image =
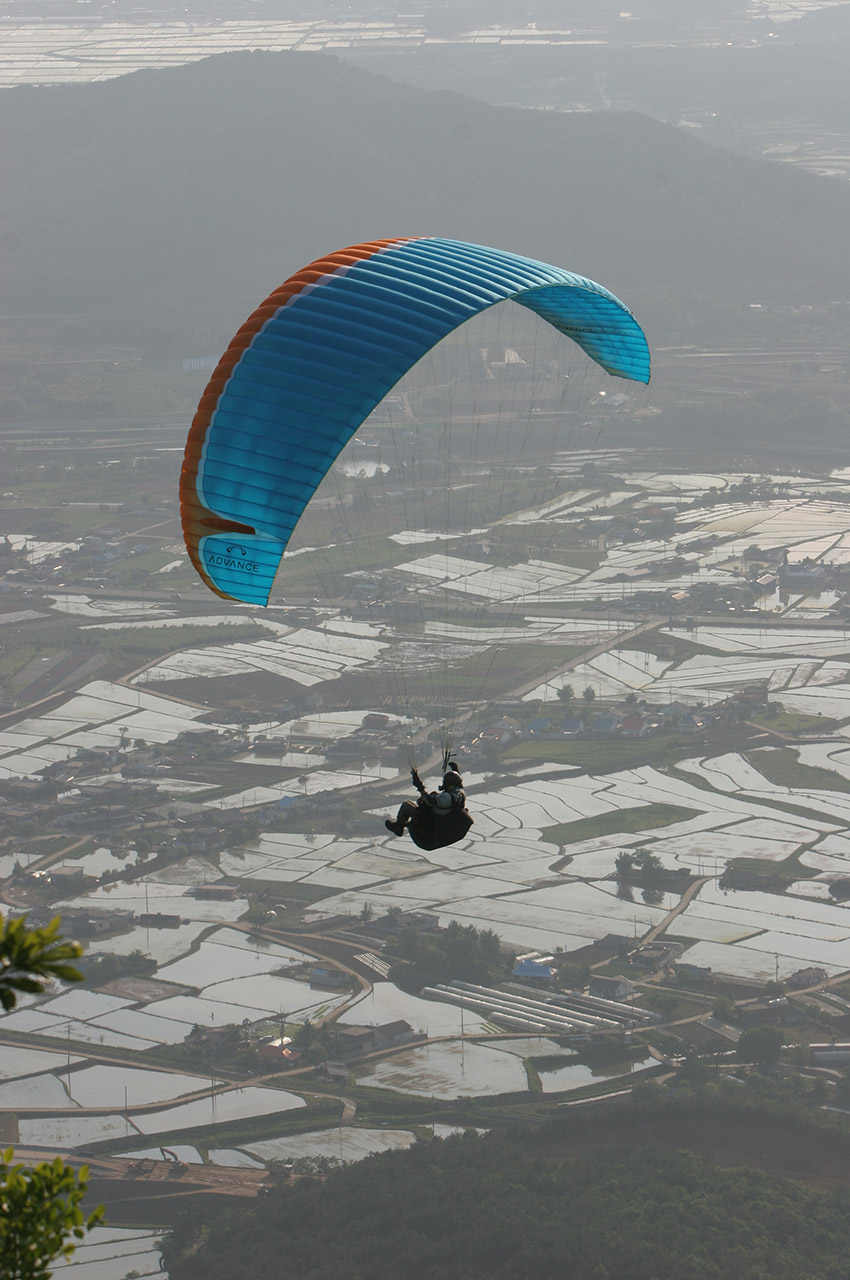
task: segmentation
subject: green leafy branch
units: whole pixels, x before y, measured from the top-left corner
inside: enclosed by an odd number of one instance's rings
[[[49,981],[56,978],[69,982],[82,980],[82,974],[69,962],[82,956],[82,947],[78,943],[63,939],[59,933],[60,921],[58,917],[42,928],[29,927],[24,916],[19,918],[0,920],[0,1003],[6,1012],[16,1006],[18,993],[38,994],[44,991]]]
[[[104,1216],[102,1206],[85,1216],[81,1204],[87,1190],[88,1168],[83,1168],[76,1172],[59,1158],[30,1167],[12,1163],[15,1154],[11,1148],[0,1154],[0,1274],[19,1280],[49,1280],[51,1262],[58,1257],[68,1258],[75,1251],[77,1241]]]

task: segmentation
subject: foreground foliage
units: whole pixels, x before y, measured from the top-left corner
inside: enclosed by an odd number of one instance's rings
[[[51,1275],[50,1264],[58,1258],[68,1258],[74,1251],[76,1242],[103,1217],[103,1209],[98,1208],[86,1217],[81,1207],[88,1181],[88,1170],[84,1167],[77,1173],[58,1158],[29,1168],[13,1162],[13,1149],[0,1153],[0,1276],[14,1280],[44,1280]]]
[[[86,1217],[81,1208],[89,1176],[86,1166],[76,1172],[59,1158],[30,1168],[13,1163],[14,1153],[12,1148],[0,1154],[0,1280],[44,1280],[51,1275],[50,1264],[56,1257],[68,1258],[74,1251],[76,1241],[104,1215],[100,1207]],[[61,938],[59,917],[43,928],[28,927],[26,917],[0,919],[0,1004],[6,1011],[15,1007],[19,993],[41,994],[52,980],[80,981],[83,975],[69,962],[82,956],[82,946]]]
[[[77,942],[64,942],[59,933],[60,922],[58,916],[43,928],[29,927],[25,917],[0,919],[0,1003],[5,1011],[14,1008],[18,993],[37,994],[43,992],[51,979],[57,978],[67,981],[81,981],[82,974],[68,962],[82,956],[82,948]]]

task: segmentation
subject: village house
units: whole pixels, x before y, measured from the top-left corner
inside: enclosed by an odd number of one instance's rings
[[[752,1000],[738,1005],[738,1021],[746,1026],[779,1025],[792,1024],[803,1020],[805,1015],[784,997]]]
[[[323,966],[316,966],[310,971],[309,980],[311,988],[328,989],[334,990],[343,988],[348,985],[349,979],[348,975],[340,969]]]
[[[502,724],[496,724],[483,729],[475,740],[472,746],[499,746],[506,745],[512,741],[514,736],[514,730],[509,726]]]
[[[383,936],[390,934],[397,934],[400,930],[413,929],[419,932],[434,932],[440,929],[438,912],[412,911],[410,912],[393,912],[368,923],[368,933]]]
[[[84,868],[78,864],[62,864],[40,873],[44,880],[52,887],[81,885],[84,879]]]
[[[62,820],[62,824],[70,830],[100,832],[114,831],[131,826],[135,820],[135,813],[128,805],[118,804],[105,804],[90,808],[86,807],[77,812],[71,812]]]
[[[642,739],[649,736],[650,730],[649,724],[647,718],[642,716],[632,716],[623,720],[620,726],[620,731],[623,738],[636,739]]]
[[[69,908],[64,910],[62,916],[63,924],[69,932],[80,937],[113,933],[128,929],[133,925],[135,918],[133,910],[121,909],[102,910]]]
[[[618,954],[625,954],[633,945],[634,939],[627,935],[621,935],[612,933],[608,933],[602,937],[593,941],[593,946],[613,951]]]
[[[602,713],[595,718],[591,726],[590,732],[592,736],[607,736],[618,734],[621,728],[621,718],[614,710]]]
[[[634,986],[628,979],[621,975],[607,976],[595,974],[591,978],[588,989],[588,993],[591,997],[619,1002],[625,1000],[634,993]]]
[[[155,913],[141,913],[138,919],[139,925],[146,928],[176,928],[180,927],[181,919],[179,915],[155,912]]]
[[[372,1050],[374,1042],[371,1028],[355,1026],[340,1026],[339,1031],[341,1056],[345,1059],[364,1054]]]
[[[186,895],[202,900],[234,901],[237,896],[237,889],[231,886],[212,884],[195,886],[186,891]]]
[[[678,955],[682,949],[681,944],[664,942],[646,943],[632,951],[628,957],[630,966],[650,972],[667,967],[670,963],[674,956]]]
[[[374,1033],[374,1043],[376,1049],[393,1045],[411,1042],[425,1037],[417,1034],[406,1020],[396,1020],[391,1022],[377,1026],[373,1029]]]
[[[49,797],[52,793],[53,788],[49,782],[33,778],[12,778],[7,781],[6,792],[16,800],[27,801]]]
[[[423,1032],[416,1032],[406,1020],[396,1020],[379,1026],[344,1026],[339,1028],[342,1057],[347,1059],[390,1047],[419,1042],[426,1038]]]
[[[238,1028],[233,1025],[206,1028],[196,1025],[184,1036],[184,1043],[193,1046],[200,1046],[210,1052],[233,1044],[238,1040],[240,1033]]]
[[[828,977],[826,970],[819,967],[808,967],[797,971],[788,978],[788,986],[794,989],[802,989],[817,985],[825,981]]]
[[[292,1038],[287,1036],[283,1036],[275,1039],[266,1040],[259,1044],[257,1051],[259,1057],[266,1063],[277,1063],[284,1067],[295,1065],[301,1056],[298,1050],[294,1048]]]

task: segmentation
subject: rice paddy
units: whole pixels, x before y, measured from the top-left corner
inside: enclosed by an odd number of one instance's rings
[[[216,738],[235,729],[227,715],[172,696],[180,681],[202,678],[209,688],[249,674],[274,677],[307,691],[355,677],[379,680],[396,651],[427,665],[449,652],[463,665],[498,650],[508,671],[548,655],[520,695],[551,712],[565,683],[615,702],[628,697],[649,717],[671,705],[710,707],[744,686],[764,682],[785,711],[838,727],[806,742],[765,737],[746,750],[680,741],[669,758],[637,742],[612,766],[611,747],[589,740],[565,744],[563,760],[541,739],[522,742],[525,758],[504,758],[513,775],[466,770],[476,823],[466,840],[430,854],[385,833],[381,822],[404,792],[393,785],[398,766],[365,758],[336,765],[332,748],[362,730],[371,705],[268,712],[247,731],[257,742],[238,754],[222,785],[199,774],[156,779],[159,798],[182,814],[240,811],[319,794],[357,796],[364,785],[374,830],[263,830],[240,846],[184,857],[152,872],[102,842],[61,860],[96,879],[119,870],[123,878],[66,898],[57,907],[162,912],[180,918],[175,929],[130,928],[96,940],[97,950],[121,956],[138,949],[157,961],[157,992],[53,991],[0,1018],[0,1029],[26,1034],[27,1046],[0,1048],[0,1108],[18,1114],[20,1138],[65,1150],[110,1138],[176,1133],[302,1108],[301,1095],[256,1087],[211,1094],[206,1076],[96,1062],[110,1050],[134,1053],[134,1062],[182,1043],[193,1027],[255,1026],[331,1017],[350,993],[313,990],[305,979],[311,959],[291,946],[255,942],[241,923],[255,894],[274,884],[304,893],[306,925],[401,909],[491,930],[514,951],[583,951],[610,935],[638,939],[651,930],[678,939],[689,962],[757,983],[813,965],[835,975],[850,969],[850,909],[829,898],[829,880],[850,873],[850,730],[850,639],[828,592],[764,595],[759,618],[695,620],[686,631],[661,623],[644,650],[632,620],[607,616],[604,605],[640,592],[709,585],[725,592],[741,582],[749,547],[787,547],[789,564],[850,562],[850,508],[821,497],[819,485],[788,476],[789,498],[757,504],[729,502],[675,514],[680,533],[601,548],[572,564],[542,555],[499,564],[455,548],[455,534],[411,528],[394,533],[395,573],[423,603],[450,597],[455,612],[425,616],[414,640],[387,615],[367,620],[328,608],[311,623],[288,624],[283,611],[270,611],[256,639],[228,643],[226,628],[246,614],[188,615],[179,604],[53,595],[52,609],[97,631],[157,626],[174,638],[175,654],[151,662],[128,683],[98,679],[0,729],[0,776],[19,780],[92,748],[114,750],[127,741],[169,747],[190,727]],[[443,1099],[527,1090],[526,1053],[496,1044],[461,1042],[458,1006],[409,994],[377,979],[341,1016],[342,1024],[374,1026],[402,1019],[432,1041],[355,1068],[359,1085]],[[736,476],[627,474],[625,487],[605,495],[581,488],[511,515],[514,529],[561,528],[606,510],[639,512],[650,493],[683,505],[709,488],[729,488]],[[410,1142],[410,1132],[344,1128],[215,1151],[224,1164],[327,1154],[346,1159]],[[617,857],[641,848],[652,852],[665,872],[685,872],[699,882],[686,905],[669,887],[649,895],[617,882]],[[730,864],[782,875],[771,892],[720,887]],[[595,1079],[589,1068],[569,1061],[539,1076],[543,1092],[581,1087]],[[209,645],[180,648],[180,627],[201,624],[221,630]],[[234,886],[233,900],[203,899],[194,891],[209,882]],[[413,711],[391,717],[400,734],[421,732],[424,721]],[[488,1035],[486,1018],[465,1009],[465,1034]]]

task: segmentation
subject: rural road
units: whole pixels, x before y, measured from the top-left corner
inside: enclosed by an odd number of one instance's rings
[[[687,908],[694,896],[699,893],[703,886],[715,877],[706,876],[693,881],[688,887],[675,907],[656,925],[643,937],[642,944],[654,942],[659,934],[663,933],[674,919]]]

